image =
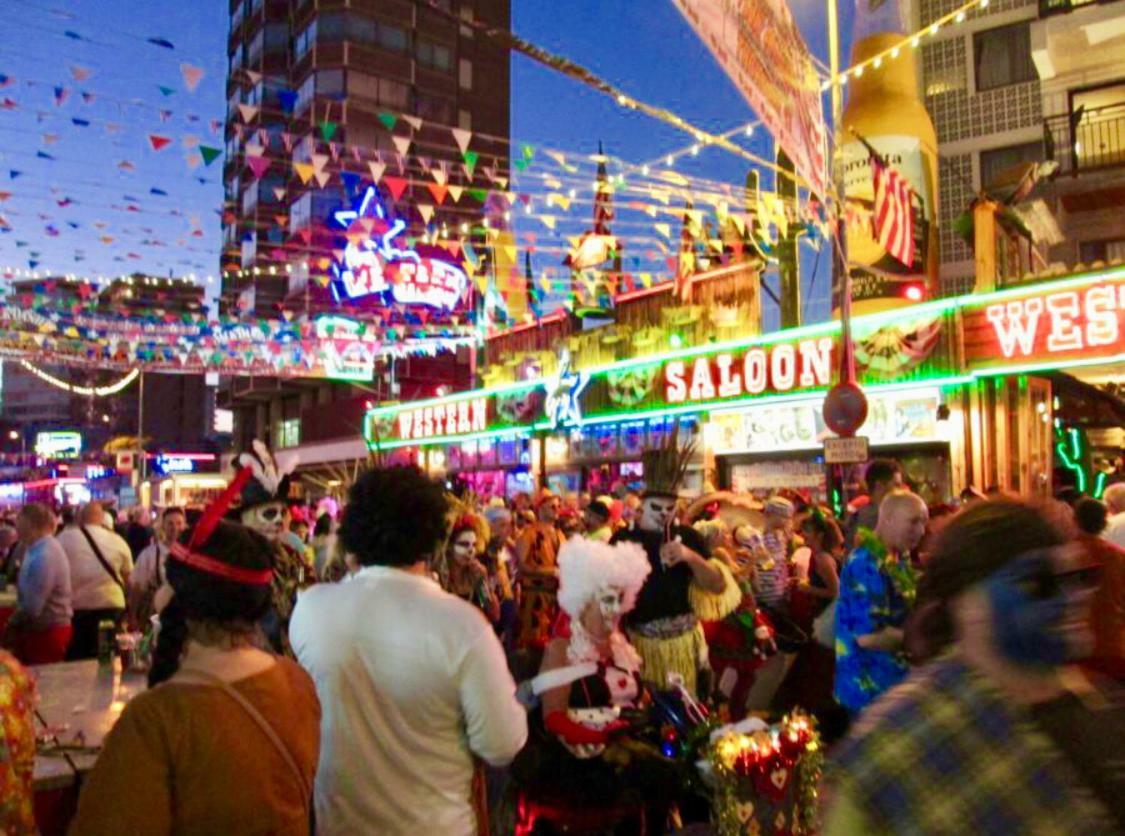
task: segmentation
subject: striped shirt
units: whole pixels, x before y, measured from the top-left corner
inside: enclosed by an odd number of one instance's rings
[[[788,558],[788,539],[775,530],[757,536],[753,547],[757,554],[754,592],[758,604],[771,608],[784,608],[788,598],[788,589],[790,573],[790,566]]]

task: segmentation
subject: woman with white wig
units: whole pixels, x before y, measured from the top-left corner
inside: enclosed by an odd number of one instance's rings
[[[513,773],[525,797],[567,798],[584,805],[612,805],[624,800],[623,795],[636,792],[639,802],[654,797],[654,781],[667,784],[667,771],[642,762],[635,751],[613,746],[615,737],[628,727],[622,713],[641,708],[646,700],[640,674],[641,658],[620,628],[621,620],[632,608],[651,567],[642,547],[633,543],[611,545],[575,537],[563,544],[558,555],[559,578],[558,603],[563,613],[555,627],[555,636],[547,645],[539,675],[532,682],[532,690],[541,697],[542,722],[534,725],[533,739],[513,764]],[[615,750],[614,758],[600,757],[609,748]]]

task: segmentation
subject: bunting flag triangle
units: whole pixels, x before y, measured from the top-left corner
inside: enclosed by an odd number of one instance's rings
[[[461,152],[463,154],[467,151],[472,137],[472,132],[468,130],[459,128],[452,128],[451,133]]]
[[[247,123],[253,120],[257,115],[260,109],[258,106],[246,104],[239,104],[238,109],[244,123]]]
[[[285,198],[287,189],[283,186],[278,186],[273,188],[273,193],[277,201],[281,202]]]
[[[667,238],[671,238],[671,226],[667,223],[657,223],[653,225],[656,230]]]
[[[444,168],[444,164],[440,164],[439,166],[431,169],[430,172],[436,183],[443,186],[446,184],[448,177],[447,173]]]
[[[246,161],[256,179],[261,179],[270,166],[270,159],[260,156],[247,156]]]
[[[418,204],[417,207],[419,213],[423,219],[424,222],[428,224],[433,217],[435,210],[433,206],[426,204]]]
[[[377,183],[381,180],[386,169],[386,164],[380,161],[368,161],[368,165],[372,180],[373,183]]]
[[[162,85],[158,85],[158,88],[162,94],[166,97],[168,97],[172,95],[176,92],[174,88]]]
[[[195,91],[204,75],[204,70],[200,68],[187,63],[180,63],[180,69],[186,89],[190,92]]]
[[[399,201],[407,186],[409,181],[405,178],[387,175],[383,177],[383,182],[387,187],[395,201]]]
[[[281,136],[282,142],[286,152],[292,152],[294,138],[292,134],[288,132],[282,132]]]
[[[401,136],[393,136],[392,140],[398,153],[403,155],[407,154],[413,140],[409,137]]]
[[[433,196],[437,204],[443,204],[448,188],[440,183],[431,183],[427,185],[428,189]]]
[[[161,150],[172,142],[171,138],[163,136],[150,134],[148,137],[149,143],[154,151],[159,151]]]
[[[393,129],[397,122],[397,118],[394,113],[386,112],[380,112],[378,115],[378,119],[388,131]]]
[[[327,155],[319,154],[311,154],[310,159],[315,171],[320,172],[324,170],[329,158]]]
[[[326,120],[320,124],[320,129],[322,137],[325,141],[330,141],[336,133],[339,124]]]
[[[556,217],[551,215],[539,215],[539,220],[544,223],[547,228],[554,230],[556,225]]]
[[[331,177],[331,173],[322,169],[321,171],[316,171],[314,175],[318,183],[321,188],[325,187]]]
[[[307,184],[311,179],[315,173],[315,169],[311,164],[294,162],[293,165],[294,170],[303,184]]]
[[[92,71],[90,69],[77,65],[69,65],[70,72],[75,81],[82,82],[88,79],[92,75]]]
[[[263,157],[265,149],[260,145],[256,143],[250,143],[245,146],[245,152],[247,157]]]
[[[419,130],[423,124],[423,120],[420,118],[415,116],[403,114],[401,118],[405,121],[415,130]]]
[[[295,91],[285,90],[280,90],[277,94],[282,111],[287,114],[291,113],[295,108],[298,96]]]
[[[256,85],[263,80],[263,74],[259,72],[247,69],[245,73],[252,85]]]
[[[208,166],[222,154],[222,149],[203,145],[198,145],[198,152],[204,164]]]
[[[476,165],[479,158],[479,153],[475,151],[463,151],[464,168],[470,178],[473,177]]]
[[[487,189],[468,189],[470,196],[472,197],[482,204],[487,200]]]
[[[192,152],[184,156],[189,169],[194,169],[203,163],[203,158],[198,152]]]
[[[459,201],[465,187],[458,185],[449,185],[447,188],[448,193],[452,198],[455,203]]]

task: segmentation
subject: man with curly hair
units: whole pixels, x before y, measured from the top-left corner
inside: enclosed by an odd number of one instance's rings
[[[448,501],[443,489],[415,467],[372,468],[353,484],[338,537],[363,566],[348,584],[321,584],[301,593],[290,624],[290,638],[298,659],[313,677],[322,708],[321,750],[314,794],[318,834],[413,834],[425,832],[471,836],[478,826],[471,798],[475,756],[496,767],[508,764],[527,741],[526,713],[515,698],[515,686],[494,630],[473,605],[441,590],[430,570],[444,543]]]

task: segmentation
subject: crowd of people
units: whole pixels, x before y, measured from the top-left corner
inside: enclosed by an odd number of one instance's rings
[[[224,495],[201,515],[166,507],[147,538],[140,516],[118,534],[104,508],[92,502],[63,521],[42,505],[21,508],[6,561],[20,595],[5,632],[0,678],[22,684],[20,665],[94,657],[103,623],[154,633],[148,690],[127,705],[83,788],[72,832],[412,833],[423,827],[464,835],[493,832],[534,832],[537,799],[583,808],[644,809],[648,832],[661,832],[681,789],[662,760],[619,745],[658,692],[702,701],[732,720],[801,708],[817,718],[831,753],[823,825],[827,833],[1119,832],[1125,825],[1116,743],[1125,737],[1125,484],[1111,485],[1103,497],[1039,503],[971,492],[933,516],[893,461],[873,461],[867,468],[867,502],[841,517],[794,491],[763,498],[754,525],[703,502],[691,515],[678,496],[685,458],[674,446],[645,453],[645,491],[596,497],[520,494],[508,500],[455,497],[415,468],[373,468],[356,479],[340,516],[290,507],[286,467],[257,445]],[[28,810],[14,803],[0,811],[14,822]]]

